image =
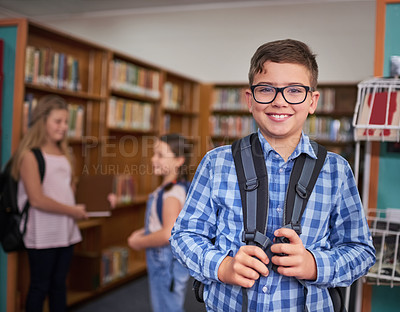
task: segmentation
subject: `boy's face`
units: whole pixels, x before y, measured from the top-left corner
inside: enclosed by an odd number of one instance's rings
[[[288,143],[297,144],[299,140],[304,122],[309,114],[313,114],[316,109],[319,96],[319,92],[316,91],[307,93],[305,101],[300,104],[290,104],[286,102],[281,93],[278,92],[274,101],[268,104],[262,104],[255,101],[250,88],[246,92],[247,105],[264,137],[271,143],[271,140],[280,140]],[[262,73],[258,73],[254,77],[253,85],[264,84],[280,88],[293,85],[310,86],[310,74],[306,67],[302,65],[289,63],[276,63],[268,61],[264,65],[264,69]]]

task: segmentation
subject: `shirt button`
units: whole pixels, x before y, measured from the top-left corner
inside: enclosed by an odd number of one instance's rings
[[[279,169],[279,173],[281,173],[285,171],[283,170],[285,169],[281,168]]]
[[[266,286],[265,285],[262,289],[263,292],[266,293],[268,292],[268,287]]]
[[[278,213],[282,212],[282,208],[281,207],[277,207],[277,211]]]
[[[280,157],[279,154],[276,154],[275,157],[277,159]]]

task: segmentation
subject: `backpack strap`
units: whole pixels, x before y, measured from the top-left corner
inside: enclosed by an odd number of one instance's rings
[[[291,174],[285,201],[284,223],[284,227],[294,229],[299,236],[301,233],[301,219],[309,198],[312,192],[318,177],[320,171],[324,163],[327,153],[326,148],[314,141],[310,140],[312,146],[317,157],[317,160],[302,153],[295,161]]]
[[[31,150],[33,153],[37,161],[39,170],[41,184],[43,182],[45,171],[45,161],[42,153],[40,149],[38,148],[32,148]],[[22,235],[24,235],[26,231],[27,223],[27,219],[28,210],[30,206],[29,200],[27,200],[23,209],[22,210],[21,214],[21,218],[23,221],[23,226]]]
[[[162,217],[163,199],[163,195],[165,191],[166,188],[170,188],[175,184],[180,185],[184,187],[187,194],[190,184],[190,182],[185,180],[179,180],[181,181],[177,181],[171,182],[162,187],[158,194],[156,205],[156,208],[157,214],[162,225]]]
[[[268,178],[263,151],[256,132],[232,143],[232,153],[234,160],[238,181],[242,203],[244,229],[242,241],[249,245],[256,245],[262,248],[267,254],[270,259],[272,255],[269,248],[272,243],[270,239],[266,236],[266,230],[268,215],[269,202],[268,193]],[[242,312],[248,311],[248,297],[246,288],[242,286]]]
[[[244,225],[244,229],[242,241],[251,245],[256,245],[265,250],[271,245],[270,239],[265,235],[268,216],[269,199],[268,198],[268,180],[263,151],[256,132],[236,141],[232,145],[232,152],[236,169],[241,197]]]

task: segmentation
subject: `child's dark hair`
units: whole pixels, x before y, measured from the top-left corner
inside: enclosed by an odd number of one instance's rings
[[[287,39],[283,40],[279,40],[266,43],[260,46],[256,51],[251,60],[250,68],[248,76],[250,85],[253,85],[254,77],[257,73],[262,73],[264,69],[263,67],[265,62],[270,61],[276,63],[290,63],[303,65],[307,68],[310,74],[311,87],[315,89],[317,87],[318,75],[318,65],[316,61],[316,56],[304,42],[291,39]]]
[[[189,180],[189,170],[191,155],[191,144],[189,144],[187,139],[183,136],[179,134],[175,133],[168,134],[162,135],[159,139],[163,142],[167,143],[173,153],[177,157],[184,157],[185,160],[182,166],[179,168],[177,180]]]

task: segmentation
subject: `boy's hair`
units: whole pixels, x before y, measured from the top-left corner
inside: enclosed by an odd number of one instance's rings
[[[68,104],[64,99],[57,95],[49,94],[40,98],[32,113],[28,131],[24,136],[19,145],[13,159],[12,169],[11,173],[17,181],[19,178],[19,169],[22,159],[26,152],[30,151],[33,148],[40,148],[46,141],[46,124],[47,118],[52,110],[59,109],[68,111]],[[72,158],[68,149],[67,138],[66,136],[62,141],[58,142],[60,148],[72,165]]]
[[[167,143],[173,153],[177,157],[184,157],[185,160],[182,166],[179,168],[177,180],[188,180],[189,170],[191,155],[191,145],[185,137],[181,135],[176,133],[171,133],[173,134],[168,134],[162,135],[159,139],[163,142]]]
[[[311,87],[316,89],[318,78],[318,65],[316,61],[316,56],[304,42],[291,39],[287,39],[283,40],[279,40],[266,43],[259,47],[251,59],[250,68],[248,76],[250,87],[253,83],[254,77],[257,73],[262,73],[264,69],[263,66],[265,62],[269,61],[277,63],[286,63],[299,64],[304,66],[308,69],[310,76]]]

